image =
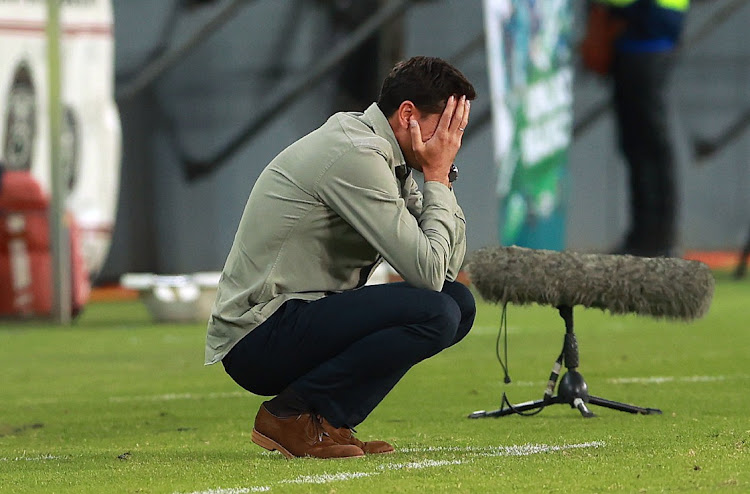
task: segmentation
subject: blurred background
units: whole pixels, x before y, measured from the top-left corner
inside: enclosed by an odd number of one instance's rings
[[[478,0],[159,0],[91,0],[87,2],[62,2],[64,25],[67,10],[95,4],[111,10],[113,66],[100,77],[112,79],[111,92],[118,112],[121,137],[118,176],[111,180],[113,207],[109,250],[94,271],[93,284],[116,283],[124,273],[143,272],[163,274],[221,271],[251,187],[262,169],[283,148],[322,124],[335,110],[361,111],[377,98],[380,82],[395,61],[415,55],[437,56],[452,62],[476,85],[478,96],[457,162],[461,172],[455,191],[466,214],[469,252],[487,245],[518,243],[533,247],[608,252],[622,236],[627,222],[627,173],[617,146],[606,80],[581,69],[576,50],[584,28],[583,0],[516,0],[504,2],[518,14],[522,3],[529,16],[490,13],[493,2]],[[671,86],[671,117],[678,146],[679,244],[680,251],[741,251],[750,226],[750,132],[745,132],[750,116],[750,45],[743,40],[750,21],[750,2],[731,0],[693,0]],[[493,69],[504,73],[506,92],[513,93],[521,83],[513,80],[517,54],[525,49],[532,58],[531,64],[552,74],[551,94],[541,91],[541,99],[566,114],[557,119],[562,137],[552,181],[535,205],[520,207],[520,219],[509,216],[510,181],[504,168],[509,142],[499,143],[505,123],[497,113],[499,88]],[[502,238],[512,220],[528,225],[531,235]],[[0,84],[0,112],[7,113],[10,79]],[[492,15],[507,16],[499,31],[493,31]],[[540,81],[539,70],[529,76],[529,84]],[[523,31],[521,37],[507,34],[508,27]],[[97,75],[86,75],[91,85]]]
[[[114,280],[124,271],[182,272],[221,269],[248,194],[259,172],[282,148],[320,125],[335,109],[361,110],[377,97],[378,85],[394,51],[402,57],[423,54],[449,59],[473,81],[479,92],[468,134],[458,157],[462,175],[455,189],[467,216],[469,250],[499,243],[499,202],[496,191],[497,167],[494,163],[486,46],[483,41],[472,43],[485,32],[482,0],[445,0],[411,3],[398,18],[398,26],[388,22],[383,28],[393,30],[391,52],[370,47],[373,57],[360,61],[361,82],[349,81],[350,102],[341,102],[341,65],[265,120],[232,156],[200,178],[188,180],[186,159],[205,160],[223,149],[289,82],[299,81],[352,30],[358,20],[367,19],[375,9],[353,12],[351,21],[338,19],[332,10],[362,3],[375,8],[387,2],[369,1],[259,0],[245,2],[224,25],[134,97],[119,99],[124,142],[119,206],[111,251],[100,278]],[[715,139],[750,107],[750,46],[743,41],[745,28],[750,22],[750,5],[736,9],[731,17],[708,27],[708,33],[681,53],[673,84],[674,118],[679,135],[681,247],[693,250],[740,249],[750,225],[750,134],[740,136],[707,159],[696,160],[693,138]],[[626,174],[616,146],[611,112],[585,120],[587,113],[609,99],[605,84],[595,76],[578,71],[573,80],[573,121],[586,127],[571,139],[567,168],[567,209],[564,246],[571,249],[606,250],[619,239],[626,221]],[[117,89],[121,89],[157,52],[177,46],[229,2],[114,0]],[[688,40],[725,1],[693,2],[685,35]],[[580,35],[582,2],[571,2],[574,40]]]

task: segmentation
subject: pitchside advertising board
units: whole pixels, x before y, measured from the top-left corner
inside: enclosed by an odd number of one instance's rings
[[[571,52],[572,12],[570,0],[484,0],[485,25],[493,119],[494,158],[498,169],[497,193],[500,200],[500,244],[560,250],[564,247],[565,203],[565,181],[568,150],[571,142],[572,112],[572,81]]]
[[[114,41],[112,8],[110,0],[60,0],[61,27],[60,31],[62,128],[61,143],[61,164],[67,189],[66,206],[76,225],[81,257],[89,274],[93,277],[99,271],[107,255],[115,219],[119,178],[121,136],[119,118],[114,100]],[[48,80],[46,27],[47,2],[43,0],[0,0],[0,159],[10,174],[19,175],[28,174],[48,199],[51,192]],[[24,261],[10,259],[17,274]],[[22,252],[18,249],[9,249],[10,254]]]

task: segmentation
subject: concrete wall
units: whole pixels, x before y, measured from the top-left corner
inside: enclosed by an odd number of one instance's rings
[[[335,43],[330,21],[315,0],[252,0],[233,20],[136,98],[120,102],[124,135],[122,191],[113,246],[100,280],[115,280],[122,272],[143,271],[170,273],[221,269],[250,188],[266,163],[285,146],[320,125],[330,113],[334,84],[331,78],[312,88],[288,109],[271,119],[263,130],[215,173],[192,182],[185,177],[182,157],[205,158],[226,144],[288,77],[300,77]],[[673,97],[677,139],[680,144],[681,247],[693,249],[737,248],[744,241],[750,221],[749,138],[741,137],[700,166],[692,158],[691,136],[716,136],[750,105],[750,49],[740,38],[750,19],[748,4],[704,40],[684,51],[675,75]],[[570,192],[567,244],[568,248],[603,251],[617,242],[626,224],[625,170],[614,144],[611,116],[600,119],[575,141],[569,156]],[[174,47],[227,2],[191,10],[177,9],[179,1],[115,0],[118,83],[122,86],[161,44]],[[455,189],[467,215],[469,250],[497,243],[498,201],[494,194],[496,177],[489,124],[471,129],[458,156],[462,176]],[[481,0],[440,0],[416,5],[405,18],[405,56],[424,54],[451,59],[483,29]],[[478,116],[488,105],[489,92],[484,49],[454,62],[475,84],[480,95],[471,113]],[[608,95],[603,81],[581,74],[575,82],[575,110],[577,118]],[[689,18],[688,33],[698,28],[710,13],[727,1],[697,2]]]

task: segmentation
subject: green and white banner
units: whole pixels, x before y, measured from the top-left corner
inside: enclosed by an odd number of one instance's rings
[[[497,194],[500,200],[499,231],[501,244],[561,250],[565,242],[565,181],[568,151],[571,141],[573,72],[571,62],[572,9],[570,0],[484,0],[485,27],[493,119],[494,158],[498,168]]]

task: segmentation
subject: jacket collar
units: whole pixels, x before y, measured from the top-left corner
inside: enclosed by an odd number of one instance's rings
[[[386,139],[392,145],[394,159],[396,163],[394,168],[400,166],[405,166],[406,164],[403,153],[396,139],[390,124],[385,116],[376,103],[373,103],[365,110],[364,115],[368,122],[374,130],[375,134]]]

